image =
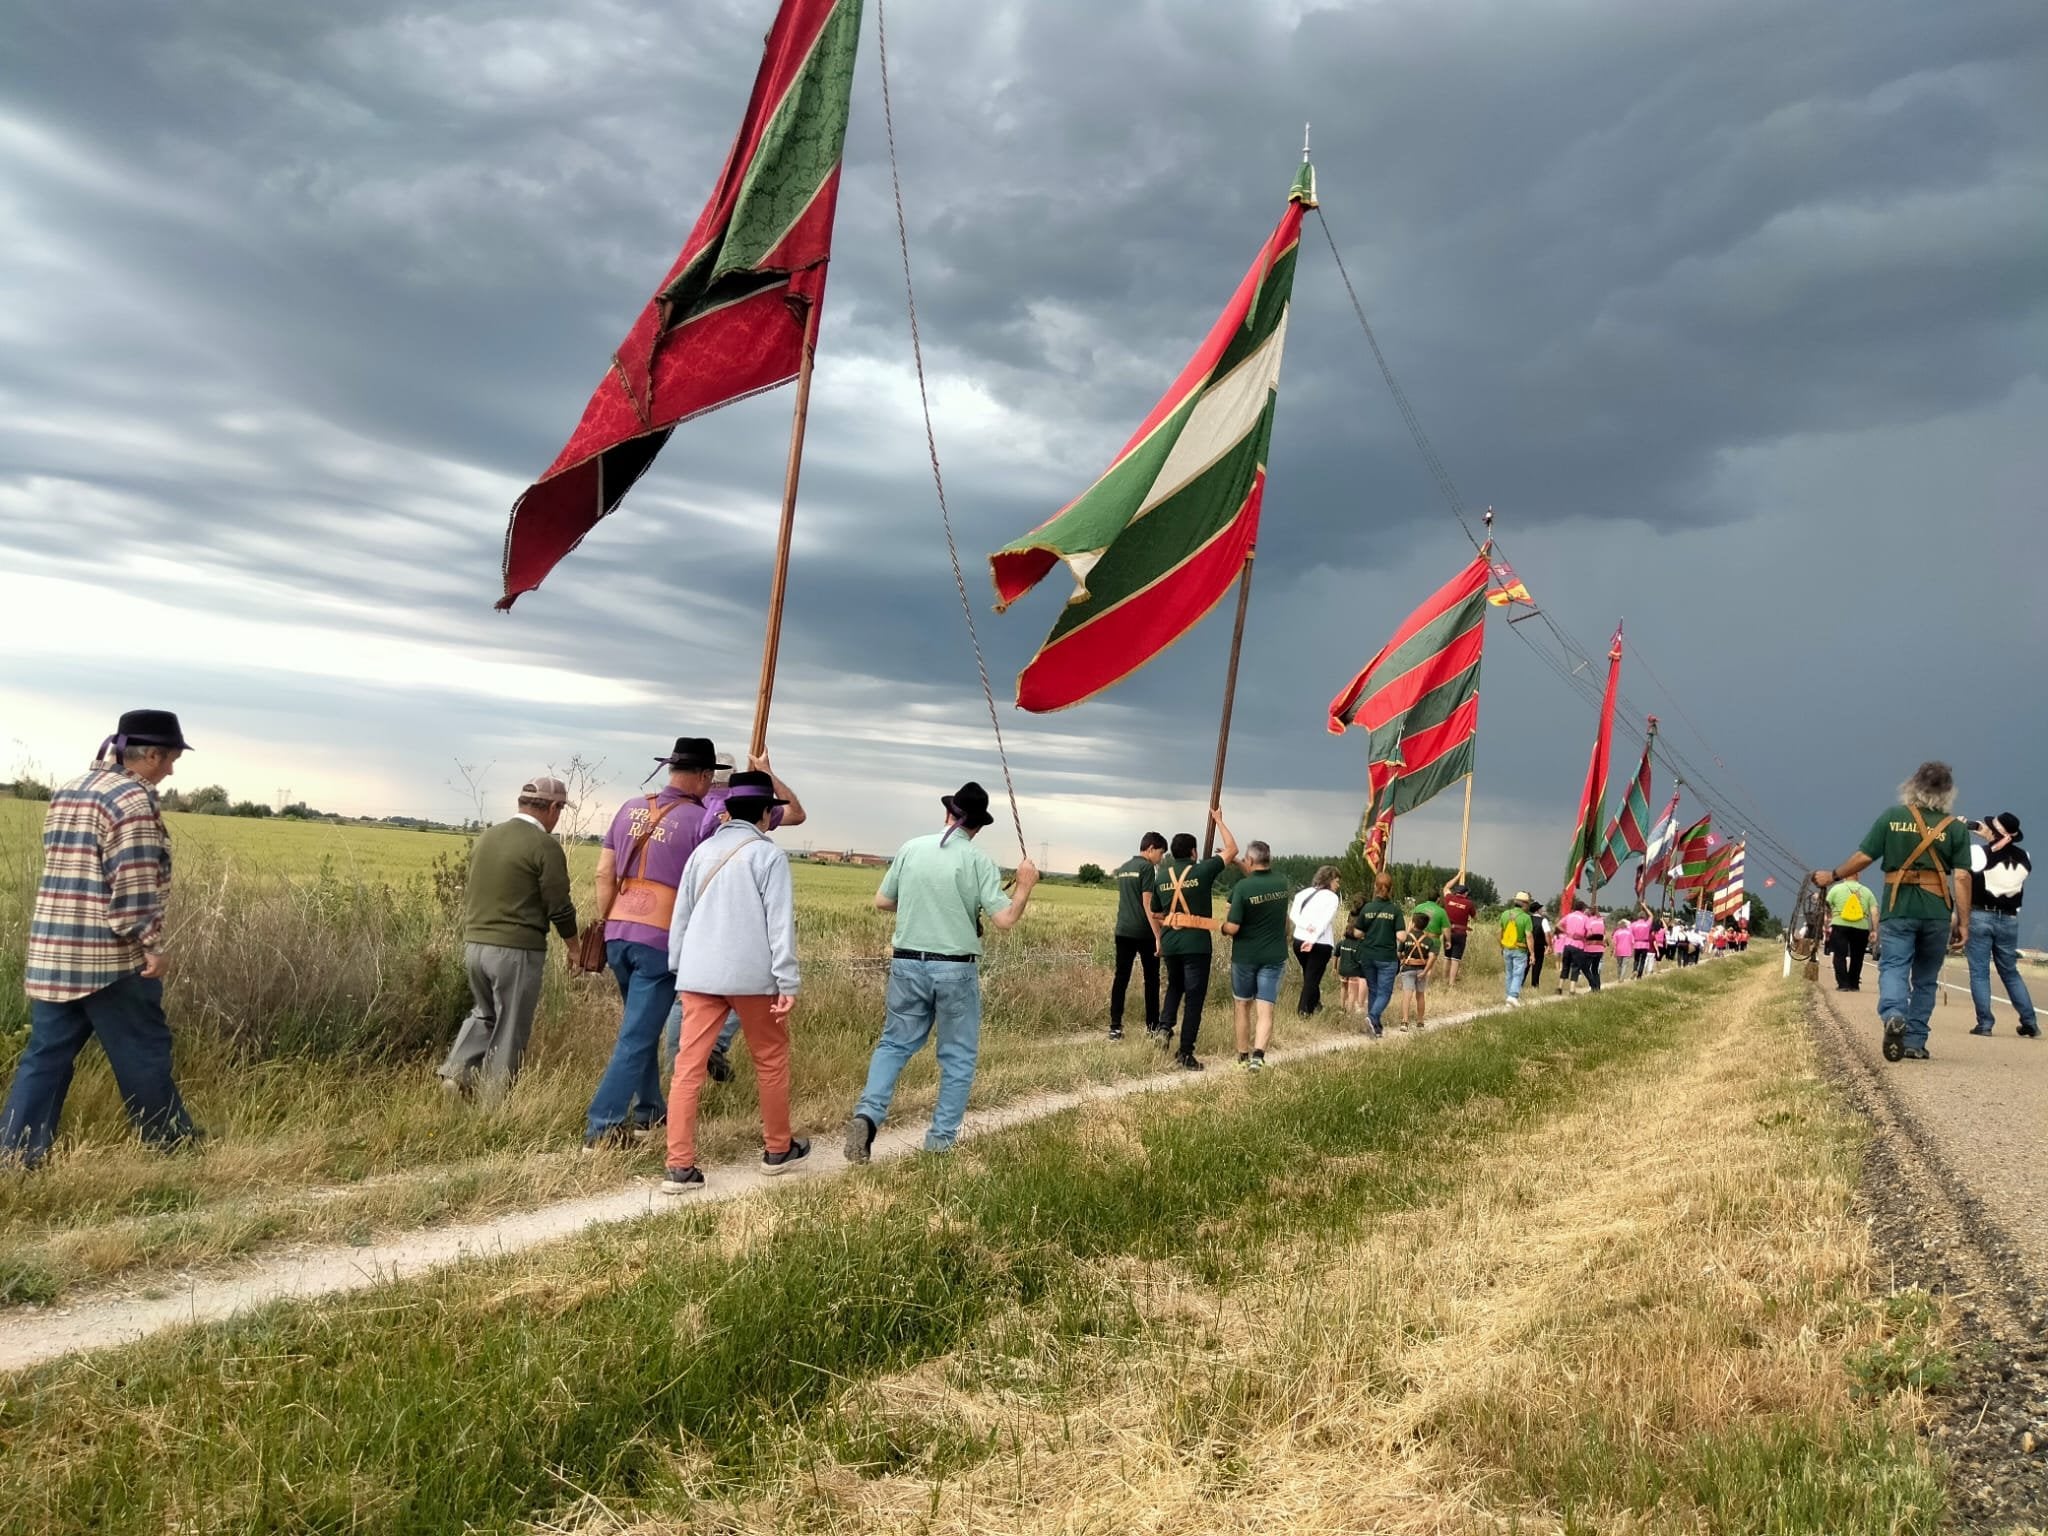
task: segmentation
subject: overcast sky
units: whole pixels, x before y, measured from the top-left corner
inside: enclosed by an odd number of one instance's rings
[[[895,0],[890,11],[897,124],[940,449],[1033,849],[1065,869],[1198,822],[1213,750],[1229,609],[1124,686],[1062,716],[1018,716],[1008,689],[1064,597],[1060,578],[1001,618],[990,613],[985,557],[1087,485],[1180,368],[1277,218],[1311,118],[1325,214],[1395,369],[1467,502],[1500,508],[1502,542],[1546,611],[1593,651],[1627,617],[1618,787],[1651,709],[1728,809],[1814,862],[1841,858],[1921,757],[1953,760],[1969,814],[2010,809],[2046,828],[2041,515],[2048,454],[2048,36],[2038,0],[1820,0],[1814,4],[1269,0]],[[198,749],[178,778],[365,813],[457,814],[456,762],[484,766],[497,803],[542,764],[601,757],[615,798],[679,732],[745,745],[791,397],[778,391],[685,426],[619,512],[510,616],[492,613],[506,508],[567,437],[599,371],[696,217],[745,102],[771,0],[284,6],[252,0],[15,0],[0,121],[0,753],[71,773],[126,706],[176,707]],[[929,823],[942,788],[999,775],[937,517],[910,368],[869,1],[821,348],[773,731],[776,763],[816,810],[797,842],[884,849]],[[1409,609],[1470,555],[1374,368],[1313,218],[1296,283],[1226,802],[1238,830],[1295,851],[1337,850],[1354,831],[1365,779],[1360,744],[1324,732],[1324,706]],[[1506,884],[1556,891],[1593,713],[1512,631],[1494,628],[1484,675],[1473,863]],[[1395,855],[1456,857],[1455,794],[1397,830]]]

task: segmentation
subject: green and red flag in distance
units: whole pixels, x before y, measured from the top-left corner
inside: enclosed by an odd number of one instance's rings
[[[1674,889],[1689,889],[1700,884],[1707,873],[1719,840],[1712,831],[1712,816],[1709,812],[1682,833],[1671,859],[1667,884]]]
[[[1649,810],[1648,796],[1651,792],[1651,760],[1657,728],[1656,716],[1647,718],[1646,739],[1639,770],[1613,823],[1609,826],[1605,840],[1596,861],[1596,887],[1603,887],[1616,876],[1629,854],[1645,854],[1648,845]]]
[[[1337,735],[1353,727],[1368,731],[1369,797],[1361,832],[1369,865],[1382,869],[1395,815],[1417,807],[1473,770],[1489,561],[1484,550],[1413,612],[1379,652],[1329,706],[1328,729]]]
[[[567,445],[512,509],[503,555],[503,609],[537,586],[601,519],[610,514],[680,422],[795,378],[825,285],[863,0],[783,0],[770,30],[748,107],[713,192],[674,265],[621,344]]]
[[[1098,480],[1038,529],[989,556],[999,611],[1008,607],[1063,561],[1077,584],[1048,637],[1018,678],[1017,704],[1041,713],[1073,706],[1125,677],[1171,645],[1211,610],[1238,577],[1255,544],[1302,217],[1316,203],[1312,168],[1303,165],[1282,218],[1205,340],[1171,388]]]
[[[1568,857],[1569,876],[1563,887],[1562,901],[1567,904],[1575,897],[1586,866],[1598,857],[1601,847],[1601,828],[1609,764],[1613,720],[1623,648],[1622,627],[1618,624],[1608,652],[1609,668],[1596,735],[1580,803],[1578,821]]]

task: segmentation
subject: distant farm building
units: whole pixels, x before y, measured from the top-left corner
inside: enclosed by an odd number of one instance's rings
[[[891,861],[888,855],[855,852],[851,850],[843,851],[821,849],[811,851],[807,856],[811,863],[847,865],[858,867],[886,867]]]

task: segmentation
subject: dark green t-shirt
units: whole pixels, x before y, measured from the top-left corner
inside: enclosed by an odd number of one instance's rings
[[[1288,905],[1292,893],[1289,881],[1270,870],[1246,875],[1233,887],[1227,921],[1238,926],[1232,952],[1233,965],[1261,966],[1285,964],[1289,934]]]
[[[1207,918],[1213,916],[1213,884],[1226,866],[1223,858],[1214,856],[1201,860],[1176,861],[1168,857],[1156,870],[1153,891],[1153,910],[1163,917],[1175,910],[1175,886],[1178,882],[1182,894],[1179,909],[1195,917]],[[1159,946],[1162,954],[1169,957],[1212,953],[1213,946],[1211,931],[1203,928],[1169,929],[1163,929]]]
[[[1924,835],[1915,828],[1912,810],[1898,803],[1879,816],[1859,848],[1888,873],[1901,869]],[[1879,919],[1948,919],[1952,908],[1933,892],[1913,886],[1902,885],[1884,890],[1879,897]],[[1939,853],[1943,867],[1952,872],[1959,867],[1967,873],[1970,867],[1970,839],[1966,821],[1957,817],[1912,868],[1934,871],[1934,854]],[[1922,811],[1921,816],[1930,830],[1944,818]]]
[[[1362,960],[1374,962],[1391,962],[1397,959],[1396,942],[1399,933],[1405,925],[1399,908],[1392,900],[1376,899],[1361,904],[1352,915],[1351,926],[1361,931],[1360,956]]]
[[[1155,866],[1142,855],[1135,855],[1119,866],[1114,873],[1118,891],[1118,905],[1115,932],[1119,938],[1150,939],[1153,932],[1148,914],[1155,883]]]

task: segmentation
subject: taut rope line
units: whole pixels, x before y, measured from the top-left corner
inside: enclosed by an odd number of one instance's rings
[[[1022,860],[1029,858],[996,702],[976,628],[952,525],[930,408],[912,273],[893,115],[886,30],[886,4],[877,0],[878,55],[886,137],[913,355],[929,457],[952,569],[993,731]]]

